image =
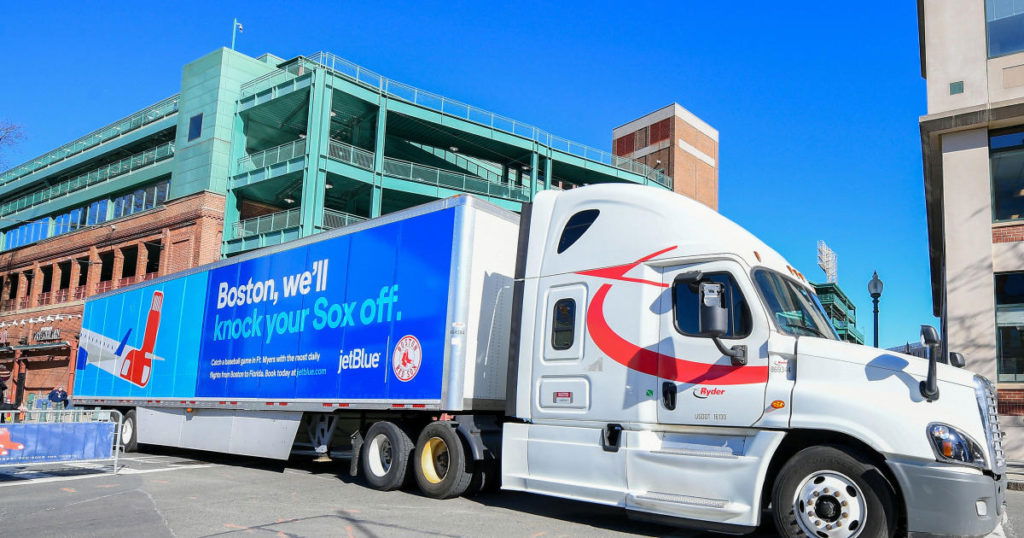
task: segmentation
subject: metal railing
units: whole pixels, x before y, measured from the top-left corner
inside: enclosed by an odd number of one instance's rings
[[[672,180],[661,172],[639,162],[562,138],[531,125],[503,116],[406,84],[392,80],[331,53],[321,51],[311,56],[309,60],[329,69],[342,76],[371,87],[389,95],[447,115],[463,119],[538,142],[556,150],[641,175],[664,186],[672,187]],[[295,63],[304,66],[303,57]]]
[[[492,182],[499,182],[506,178],[502,178],[500,165],[494,165],[490,166],[482,165],[474,159],[467,158],[463,155],[443,149],[409,141],[410,144],[419,149],[434,156],[451,163],[457,168],[462,170],[471,175],[477,176]]]
[[[287,210],[268,214],[239,221],[234,223],[234,238],[242,238],[300,226],[301,222],[301,208],[297,207]]]
[[[0,175],[0,186],[19,178],[47,167],[67,158],[79,154],[100,144],[135,130],[178,111],[179,95],[174,95],[118,121],[90,133],[82,137],[7,171]]]
[[[234,223],[234,238],[243,238],[301,226],[301,206],[291,209],[247,219]],[[368,219],[364,217],[340,211],[324,208],[321,230],[327,230],[347,226]]]
[[[329,144],[328,157],[330,159],[350,164],[366,170],[373,170],[374,158],[374,153],[358,147],[332,139]]]
[[[304,155],[306,150],[306,140],[303,138],[290,142],[248,155],[239,159],[236,173],[242,173],[261,168],[296,158]]]
[[[246,97],[275,86],[287,81],[304,75],[312,71],[317,66],[303,58],[299,58],[298,60],[285,66],[242,84],[240,88],[240,98]]]
[[[367,218],[349,213],[325,208],[323,215],[322,228],[326,230],[338,228],[365,221]]]
[[[529,188],[508,184],[496,183],[477,177],[391,158],[384,158],[384,174],[390,176],[452,189],[481,194],[517,201],[529,201]]]
[[[169,142],[98,168],[84,174],[60,182],[49,187],[15,199],[0,205],[0,215],[5,215],[28,208],[77,191],[89,186],[104,182],[115,177],[140,169],[173,156],[175,151],[174,142]]]
[[[120,411],[95,409],[63,409],[60,403],[57,408],[37,409],[27,408],[0,412],[0,429],[4,430],[11,444],[7,456],[14,459],[13,463],[0,461],[0,466],[48,465],[112,460],[114,474],[118,474],[120,454],[124,451],[121,435],[124,418]],[[77,447],[61,446],[58,452],[54,452],[52,443],[47,443],[40,446],[27,445],[10,438],[21,432],[11,432],[10,428],[16,428],[23,424],[53,424],[58,428],[63,424],[83,424],[85,423],[108,423],[112,425],[109,456],[97,454],[87,446]],[[57,441],[67,442],[72,440],[67,434],[58,429],[53,431],[55,436],[64,436]],[[88,443],[88,437],[74,437],[74,442]],[[94,440],[103,443],[101,437]],[[45,435],[36,438],[47,439]],[[99,449],[103,446],[98,444],[95,448]]]

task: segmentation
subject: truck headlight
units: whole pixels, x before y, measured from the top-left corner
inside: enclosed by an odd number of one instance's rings
[[[968,465],[984,469],[986,463],[983,448],[967,435],[954,427],[940,423],[933,423],[928,426],[928,438],[938,461],[942,462]]]

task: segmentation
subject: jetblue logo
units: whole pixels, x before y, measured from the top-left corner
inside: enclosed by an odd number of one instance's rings
[[[343,350],[339,350],[339,361],[337,374],[343,370],[352,369],[377,368],[380,364],[381,352],[369,353],[363,348],[356,348],[347,353]]]

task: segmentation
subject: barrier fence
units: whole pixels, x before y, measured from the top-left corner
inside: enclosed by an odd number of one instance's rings
[[[69,410],[16,410],[0,412],[0,467],[79,462],[112,461],[114,474],[118,473],[118,460],[123,448],[120,438],[123,415],[115,410],[96,410],[73,409]]]

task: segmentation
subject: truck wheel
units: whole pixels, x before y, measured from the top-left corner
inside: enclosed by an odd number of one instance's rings
[[[134,409],[123,414],[121,426],[120,439],[124,452],[137,452],[137,428],[136,413]]]
[[[405,484],[408,473],[408,463],[413,447],[412,442],[406,432],[392,422],[383,421],[372,424],[366,435],[366,441],[363,445],[361,461],[363,473],[372,487],[382,491],[388,491],[400,488]]]
[[[468,463],[465,448],[457,432],[448,422],[432,422],[423,429],[418,438],[414,460],[415,477],[421,491],[430,498],[445,499],[462,495],[470,485],[475,474],[468,469]]]
[[[860,454],[835,446],[820,446],[803,449],[793,456],[780,470],[772,491],[773,518],[779,535],[790,537],[852,538],[856,537],[873,538],[894,536],[897,524],[897,511],[893,488],[880,470]]]

